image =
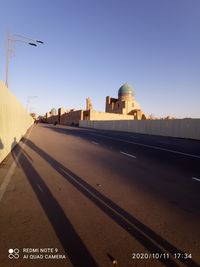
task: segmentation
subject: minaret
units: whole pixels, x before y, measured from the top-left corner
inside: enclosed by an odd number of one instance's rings
[[[86,100],[86,110],[92,110],[92,103],[90,98],[88,97]]]

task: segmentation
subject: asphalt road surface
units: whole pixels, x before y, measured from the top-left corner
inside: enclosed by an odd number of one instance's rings
[[[91,267],[170,266],[200,266],[200,141],[126,133],[41,124],[32,127],[11,153],[0,166],[0,267],[36,266],[47,267],[55,266],[72,267]]]

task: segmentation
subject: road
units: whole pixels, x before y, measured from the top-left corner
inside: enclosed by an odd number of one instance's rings
[[[33,126],[2,164],[0,168],[0,267],[21,266],[34,266],[49,267],[54,266],[73,267],[96,267],[163,266],[200,266],[200,141],[155,136],[62,126],[58,125],[39,124]],[[12,258],[16,251],[7,250],[19,248],[19,259],[9,259],[8,254]],[[52,255],[56,255],[61,259],[51,259]],[[48,253],[43,253],[43,248],[50,249]]]

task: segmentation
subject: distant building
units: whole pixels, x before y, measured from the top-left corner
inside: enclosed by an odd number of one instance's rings
[[[134,96],[132,87],[126,83],[120,87],[118,91],[118,98],[112,98],[109,96],[106,97],[106,105],[105,112],[99,112],[94,110],[93,108],[91,99],[88,97],[86,100],[86,110],[66,110],[63,108],[59,108],[57,114],[57,110],[53,109],[52,108],[51,112],[46,113],[46,122],[51,123],[57,122],[60,124],[69,125],[73,125],[77,126],[80,120],[137,120],[146,119],[145,115],[141,109],[139,104],[136,101]]]
[[[140,105],[136,102],[133,91],[132,87],[126,83],[120,87],[118,91],[118,98],[113,98],[109,96],[106,97],[106,104],[105,111],[108,113],[113,113],[127,115],[133,115],[135,119],[139,119],[138,120],[142,119],[146,119],[146,118],[140,107]]]

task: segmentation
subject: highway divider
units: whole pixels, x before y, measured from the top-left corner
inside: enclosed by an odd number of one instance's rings
[[[83,120],[79,121],[79,127],[99,129],[105,130],[120,131],[130,132],[137,133],[154,135],[174,137],[200,140],[200,119],[164,119],[162,120],[113,120],[107,121]]]

